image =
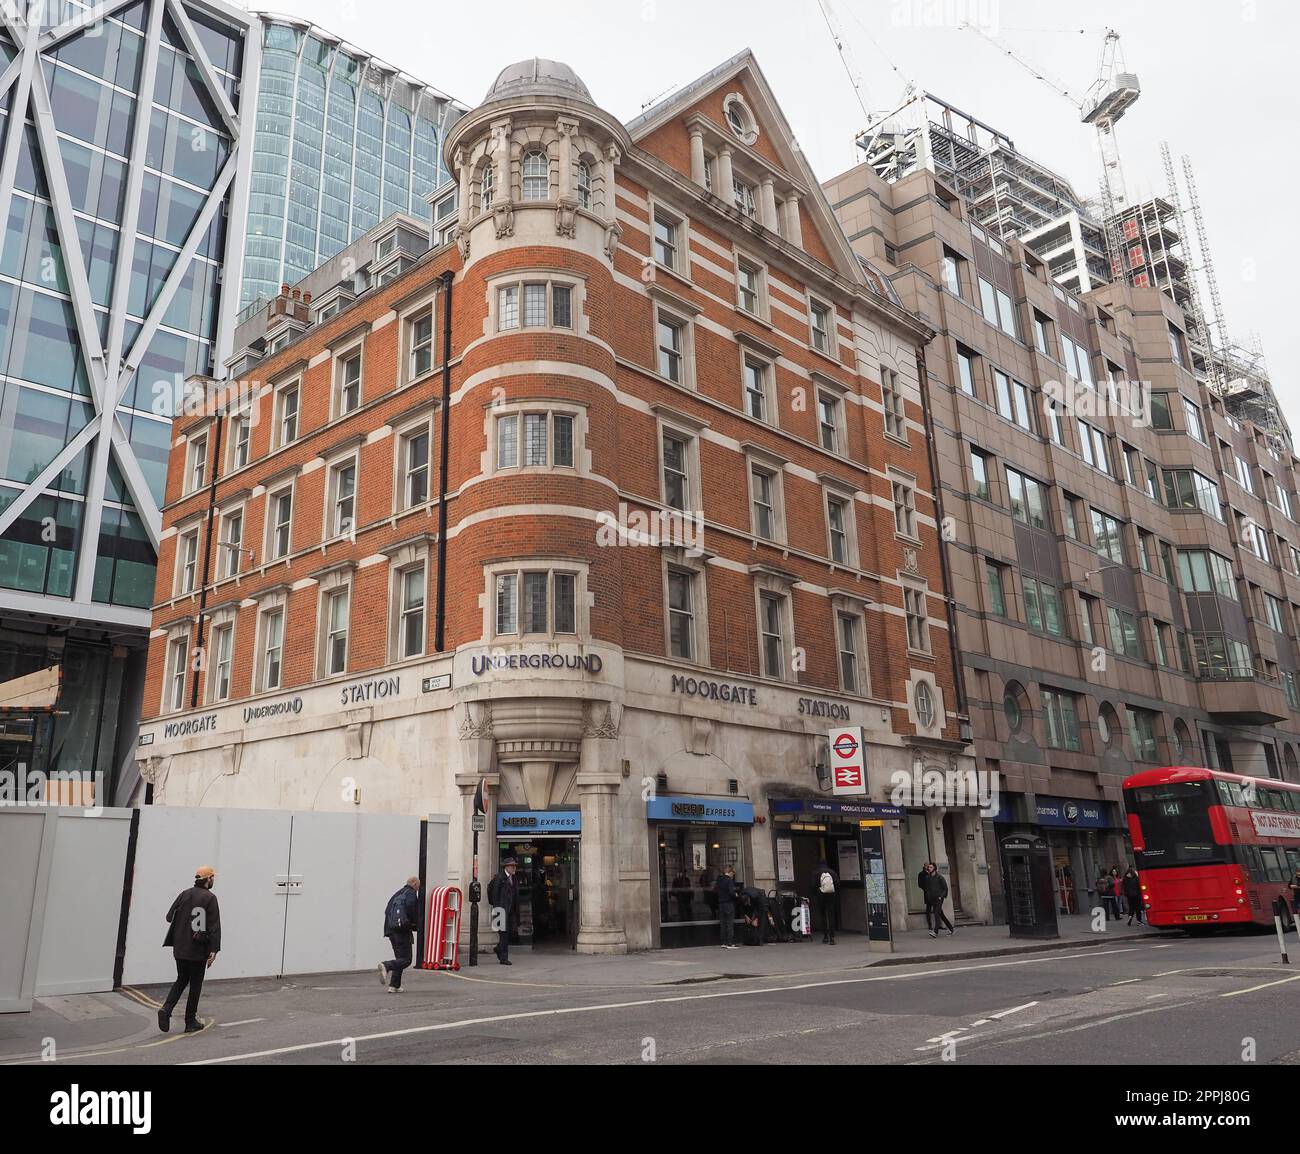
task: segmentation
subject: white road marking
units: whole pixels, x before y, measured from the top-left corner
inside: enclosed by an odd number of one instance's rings
[[[1144,979],[1138,978],[1132,978],[1110,983],[1111,986],[1120,986],[1126,984],[1130,984],[1142,981]]]
[[[1015,1007],[999,1013],[990,1015],[991,1018],[998,1020],[1032,1007],[1038,1005],[1039,1001],[1034,1001],[1017,1007]]]
[[[1000,962],[940,969],[928,966],[914,973],[878,975],[748,990],[722,991],[620,1002],[510,1013],[406,1028],[353,1037],[306,1043],[196,1061],[187,1065],[221,1064],[341,1046],[347,1042],[366,1042],[453,1030],[467,1027],[572,1014],[592,1013],[649,1006],[762,995],[837,986],[920,979],[975,971],[1115,955],[1137,950],[1131,947],[1104,951],[1090,950],[1074,955],[1037,956]]]
[[[974,1028],[983,1025],[989,1024],[990,1019],[986,1018],[982,1018],[972,1023],[970,1028]]]
[[[248,1019],[231,1022],[225,1022],[215,1023],[220,1027],[226,1027],[226,1028],[243,1025],[256,1023],[268,1020],[262,1017]]]
[[[1300,980],[1300,975],[1285,978],[1244,989],[1224,993],[1219,995],[1221,997],[1232,997]]]

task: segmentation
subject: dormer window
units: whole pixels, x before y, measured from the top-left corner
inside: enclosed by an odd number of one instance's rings
[[[577,196],[580,208],[591,209],[591,170],[589,165],[584,161],[578,163],[577,176]]]
[[[549,163],[546,154],[539,150],[533,150],[524,154],[522,172],[522,196],[525,201],[546,201],[549,197]]]
[[[382,260],[393,253],[396,249],[397,245],[397,237],[395,233],[384,238],[377,243],[376,250],[376,261]]]

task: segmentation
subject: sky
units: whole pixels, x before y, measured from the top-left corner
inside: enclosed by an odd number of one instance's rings
[[[1096,137],[1065,99],[961,23],[975,23],[1072,94],[1081,94],[1096,76],[1104,28],[1118,30],[1124,65],[1140,77],[1142,95],[1117,130],[1129,201],[1167,193],[1159,144],[1167,140],[1180,174],[1182,155],[1191,157],[1228,332],[1244,344],[1259,339],[1283,410],[1300,440],[1300,327],[1292,317],[1291,244],[1276,234],[1300,178],[1300,90],[1295,83],[1300,6],[1292,0],[1093,0],[1086,5],[1056,0],[832,0],[845,45],[855,62],[868,110],[894,109],[908,80],[1000,129],[1024,153],[1065,175],[1081,195],[1093,194],[1101,179]],[[536,55],[566,62],[583,78],[599,106],[626,121],[677,86],[684,85],[745,48],[752,49],[817,176],[822,182],[858,163],[853,137],[867,121],[816,0],[558,0],[493,0],[492,5],[415,0],[276,0],[272,11],[304,17],[474,107],[503,66]]]

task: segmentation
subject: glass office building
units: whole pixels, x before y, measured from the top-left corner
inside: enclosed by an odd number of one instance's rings
[[[304,23],[253,14],[212,0],[11,0],[0,7],[0,288],[0,683],[58,664],[63,676],[57,707],[36,717],[0,713],[0,773],[20,764],[45,770],[102,773],[108,800],[126,793],[114,770],[130,762],[139,711],[173,412],[186,377],[221,374],[241,306],[301,276],[396,208],[428,218],[427,192],[446,178],[439,154],[446,122],[459,112],[446,97]]]
[[[429,220],[428,193],[449,179],[441,154],[444,134],[465,110],[438,91],[361,52],[319,28],[263,14],[257,105],[240,303],[243,309],[275,296],[281,284],[295,283],[395,211]]]

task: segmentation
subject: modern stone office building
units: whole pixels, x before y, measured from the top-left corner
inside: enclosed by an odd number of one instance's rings
[[[1124,865],[1128,852],[1120,789],[1123,776],[1144,765],[1198,765],[1300,781],[1300,695],[1297,691],[1297,634],[1300,629],[1300,465],[1279,437],[1234,418],[1214,389],[1195,375],[1186,340],[1186,317],[1159,288],[1107,285],[1081,297],[1055,283],[1045,262],[1018,242],[1002,243],[972,221],[967,203],[934,172],[921,168],[889,185],[865,164],[827,183],[826,192],[856,250],[883,270],[904,303],[938,333],[925,350],[928,392],[961,654],[963,703],[971,716],[980,767],[1000,772],[1009,795],[986,829],[989,859],[996,864],[995,836],[1030,828],[1053,845],[1064,907],[1086,908],[1085,890],[1102,866]]]

